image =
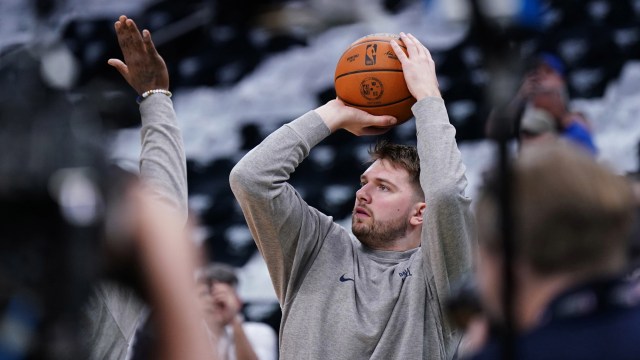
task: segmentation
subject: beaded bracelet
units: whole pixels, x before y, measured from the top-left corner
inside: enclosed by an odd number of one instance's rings
[[[163,94],[171,98],[173,94],[169,91],[164,89],[153,89],[144,92],[139,96],[137,97],[136,102],[139,104],[145,99],[152,94],[159,93]]]

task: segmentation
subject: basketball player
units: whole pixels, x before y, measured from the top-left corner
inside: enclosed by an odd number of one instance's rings
[[[455,140],[455,129],[450,123],[438,87],[434,63],[429,52],[413,35],[400,34],[408,52],[406,56],[395,42],[392,46],[402,65],[408,88],[417,101],[412,110],[416,118],[418,148],[400,145],[380,144],[372,153],[373,164],[360,176],[361,188],[356,192],[352,221],[353,236],[329,217],[309,206],[286,180],[313,147],[338,129],[345,129],[357,135],[381,134],[397,120],[389,116],[375,116],[351,107],[336,99],[279,128],[242,159],[231,172],[230,179],[232,189],[241,206],[256,243],[266,261],[283,313],[281,328],[281,359],[450,359],[460,338],[444,317],[444,302],[451,284],[469,270],[472,217],[464,190],[466,186],[465,170]]]

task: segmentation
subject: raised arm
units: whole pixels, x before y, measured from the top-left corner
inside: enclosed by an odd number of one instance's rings
[[[181,227],[185,224],[187,200],[186,166],[181,135],[176,123],[176,118],[169,96],[159,93],[150,96],[141,103],[140,109],[142,117],[142,151],[140,161],[141,178],[153,199],[153,204],[162,203],[164,210],[171,212],[172,224],[177,221]],[[87,309],[91,326],[88,336],[92,339],[90,349],[93,358],[104,358],[110,356],[122,357],[126,355],[142,313],[143,305],[131,289],[101,283]],[[108,63],[116,68],[139,95],[149,90],[157,89],[165,91],[169,89],[169,76],[164,62],[155,49],[148,31],[140,33],[132,20],[122,15],[115,24],[116,35],[125,60],[109,59]],[[146,245],[157,246],[157,251],[167,250],[166,245],[176,249],[185,238],[168,236],[163,231],[167,228],[165,223],[157,223],[157,230],[162,235],[159,239],[152,236],[144,236]],[[143,269],[155,271],[149,267],[162,266],[161,262],[152,264],[148,261]],[[177,265],[184,254],[180,253],[171,265]],[[158,290],[172,290],[160,283]],[[158,271],[153,281],[163,278]],[[166,239],[172,240],[173,244],[163,244]],[[178,324],[166,324],[170,326],[181,326]],[[153,225],[151,221],[144,225]],[[177,300],[170,296],[168,300]],[[169,267],[173,272],[176,267]]]
[[[450,286],[470,270],[473,219],[470,209],[470,200],[464,193],[467,183],[464,166],[455,139],[455,128],[450,124],[444,103],[439,91],[435,70],[435,65],[428,50],[412,35],[401,34],[403,41],[407,47],[408,57],[394,44],[392,45],[402,64],[408,87],[418,101],[412,109],[416,117],[417,145],[421,169],[420,180],[425,196],[426,207],[422,233],[422,243],[428,291],[438,308],[441,315],[446,313],[444,306],[450,291]],[[448,344],[453,330],[445,320],[443,332],[444,339]]]
[[[123,15],[115,24],[116,35],[124,57],[124,62],[117,59],[109,59],[108,63],[117,69],[124,78],[139,95],[142,124],[141,135],[142,149],[140,157],[140,172],[142,181],[149,186],[153,193],[161,200],[167,202],[180,212],[182,218],[186,221],[187,211],[187,195],[186,162],[181,132],[177,125],[176,115],[170,98],[169,87],[169,78],[167,68],[162,58],[156,50],[148,30],[139,31],[134,21]],[[148,94],[149,90],[160,90],[160,92]],[[143,100],[142,95],[148,95]]]
[[[270,135],[260,144],[244,156],[231,171],[230,176],[231,189],[240,205],[255,242],[267,265],[273,285],[281,305],[286,301],[286,295],[291,278],[296,272],[293,268],[301,265],[301,260],[310,258],[321,239],[318,233],[314,233],[308,223],[319,223],[326,232],[332,220],[322,218],[318,212],[311,210],[300,196],[287,181],[290,175],[304,158],[308,155],[311,148],[329,135],[330,131],[315,112],[308,113],[280,128]],[[298,246],[301,241],[311,246]]]

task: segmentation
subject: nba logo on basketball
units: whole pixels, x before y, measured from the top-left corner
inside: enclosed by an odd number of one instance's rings
[[[360,85],[360,92],[363,97],[368,100],[372,101],[380,99],[384,91],[382,82],[378,78],[370,77],[363,80]]]
[[[376,60],[377,44],[369,44],[366,46],[365,55],[365,65],[369,66],[374,65],[376,64]]]

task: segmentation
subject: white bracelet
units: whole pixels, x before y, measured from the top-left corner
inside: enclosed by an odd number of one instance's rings
[[[164,89],[153,89],[144,92],[139,96],[138,97],[136,101],[139,104],[145,99],[152,94],[159,93],[163,94],[171,98],[173,94],[169,91]]]

